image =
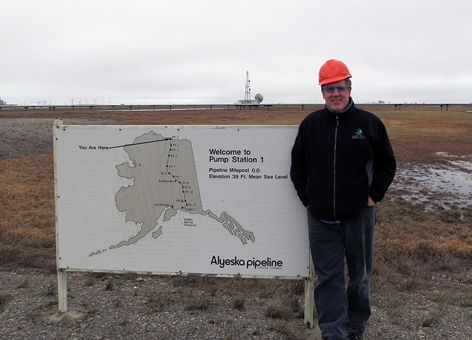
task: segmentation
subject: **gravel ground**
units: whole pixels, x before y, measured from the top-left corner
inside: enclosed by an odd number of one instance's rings
[[[274,339],[283,338],[286,332],[289,338],[315,338],[316,330],[308,330],[303,325],[303,318],[289,316],[287,320],[265,317],[265,309],[274,299],[268,296],[274,294],[270,282],[250,283],[257,286],[259,295],[244,296],[243,308],[234,308],[234,300],[243,296],[248,287],[240,286],[227,279],[206,280],[176,277],[158,277],[127,275],[113,275],[78,273],[69,274],[69,312],[60,314],[57,309],[54,275],[39,270],[2,268],[0,272],[3,290],[10,300],[1,316],[0,334],[19,339],[53,338],[108,339],[137,338],[175,339]],[[267,297],[262,294],[267,290]]]
[[[58,313],[55,274],[49,270],[0,266],[0,339],[124,339],[128,338],[167,339],[320,339],[318,328],[308,329],[303,325],[300,286],[297,282],[266,280],[209,278],[167,277],[89,273],[68,273],[68,292],[69,312]],[[469,339],[472,332],[472,304],[446,304],[432,297],[429,292],[401,292],[382,289],[373,293],[372,314],[365,339]],[[434,284],[432,290],[453,290],[452,278],[444,278]],[[464,284],[455,288],[464,291]]]
[[[25,267],[9,264],[0,266],[0,339],[122,339],[126,338],[171,339],[320,339],[318,328],[306,329],[301,318],[303,287],[300,283],[278,280],[257,280],[206,278],[167,277],[82,273],[68,273],[68,290],[69,312],[58,313],[54,263],[45,261],[37,268]],[[472,272],[470,266],[459,273],[436,273],[423,290],[404,288],[399,290],[387,285],[373,290],[373,314],[366,333],[366,339],[470,339],[472,332]],[[52,151],[52,119],[0,119],[0,159],[38,153],[48,153]]]
[[[0,149],[0,159],[3,159],[15,156],[16,157],[31,154],[52,152],[52,131],[53,119],[7,119],[0,119],[0,134],[1,138]]]
[[[26,155],[52,152],[52,131],[54,120],[49,118],[0,118],[0,160],[12,157],[17,157]],[[96,120],[86,120],[68,119],[63,122],[67,124],[112,124],[117,123],[112,121]]]

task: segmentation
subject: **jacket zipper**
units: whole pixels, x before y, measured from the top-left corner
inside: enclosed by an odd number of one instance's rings
[[[334,149],[333,168],[333,211],[334,219],[337,220],[336,215],[336,201],[335,197],[336,191],[336,161],[337,141],[337,136],[339,124],[339,117],[340,116],[336,115],[336,123],[334,139]]]

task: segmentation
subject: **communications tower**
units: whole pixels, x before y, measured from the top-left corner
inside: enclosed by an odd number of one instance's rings
[[[236,104],[240,104],[257,105],[261,103],[263,99],[263,98],[262,94],[258,93],[256,94],[254,99],[251,99],[251,82],[249,78],[249,71],[246,71],[245,93],[244,99],[238,101]]]
[[[251,100],[251,90],[250,85],[249,72],[247,69],[246,74],[245,92],[245,99],[243,99],[247,102],[250,102]]]

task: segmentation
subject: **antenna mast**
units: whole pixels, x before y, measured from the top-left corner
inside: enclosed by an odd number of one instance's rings
[[[245,92],[245,100],[246,102],[250,102],[251,98],[251,90],[250,86],[249,71],[246,71],[246,75]]]

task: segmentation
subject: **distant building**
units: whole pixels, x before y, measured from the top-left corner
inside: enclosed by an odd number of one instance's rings
[[[0,99],[0,105],[6,105],[6,102],[5,101],[1,99],[1,96]]]

